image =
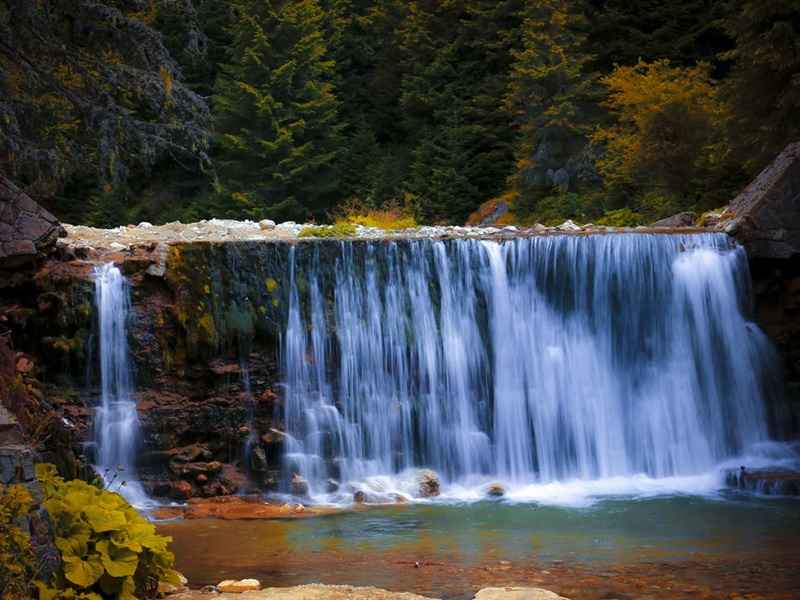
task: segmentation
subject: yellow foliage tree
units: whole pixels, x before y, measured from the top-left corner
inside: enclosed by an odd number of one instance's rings
[[[694,204],[725,164],[727,151],[722,141],[721,126],[724,108],[711,77],[710,66],[705,63],[686,68],[671,65],[667,59],[649,63],[641,61],[633,66],[619,66],[602,81],[609,91],[606,105],[617,118],[610,126],[599,128],[593,135],[594,142],[602,145],[606,151],[597,164],[608,188],[625,190],[638,194],[654,190],[680,198],[686,205]]]

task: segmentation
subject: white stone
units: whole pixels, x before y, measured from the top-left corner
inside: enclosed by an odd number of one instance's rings
[[[127,246],[123,244],[116,242],[112,242],[109,244],[109,248],[113,250],[118,251],[126,250]]]
[[[475,595],[474,600],[570,600],[551,591],[539,588],[508,587],[502,588],[486,588],[482,589]]]
[[[261,587],[260,581],[256,579],[244,579],[239,581],[231,580],[226,580],[221,582],[216,586],[218,591],[222,593],[241,593],[249,591],[259,591]]]
[[[147,222],[140,222],[138,225],[139,228],[144,228],[142,229],[148,228],[152,228],[153,226],[151,223]]]
[[[276,227],[276,223],[272,220],[268,219],[264,219],[260,221],[259,221],[258,225],[261,230],[270,230],[275,228]]]
[[[580,231],[581,227],[577,225],[571,220],[567,220],[556,228],[559,230],[564,231]]]

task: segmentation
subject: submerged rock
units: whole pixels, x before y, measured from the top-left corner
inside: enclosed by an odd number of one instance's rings
[[[730,487],[765,495],[788,496],[800,496],[800,472],[796,471],[776,469],[746,469],[743,465],[740,469],[728,471],[726,475],[726,483]]]

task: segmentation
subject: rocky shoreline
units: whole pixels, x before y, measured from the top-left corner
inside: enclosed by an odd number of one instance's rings
[[[166,244],[239,242],[314,241],[320,237],[306,236],[302,232],[329,227],[309,223],[299,224],[292,221],[277,224],[270,220],[255,221],[242,220],[211,219],[193,223],[170,222],[163,225],[153,225],[147,222],[110,229],[102,229],[76,225],[64,224],[67,235],[57,241],[62,252],[86,255],[96,252],[121,252],[140,246],[152,244]],[[690,226],[668,223],[656,226],[628,228],[599,226],[591,224],[580,225],[568,220],[559,225],[550,227],[539,224],[530,227],[506,226],[422,226],[404,229],[392,230],[354,225],[352,236],[347,231],[343,236],[333,228],[322,237],[353,240],[463,239],[490,239],[536,235],[624,233],[678,233],[719,231],[719,228]]]
[[[168,596],[172,600],[437,600],[437,599],[406,592],[395,592],[373,587],[358,587],[343,585],[333,585],[311,584],[285,588],[252,589],[261,587],[256,580],[245,580],[241,582],[230,581],[222,582],[214,589],[195,591],[182,591]],[[553,592],[539,588],[511,587],[494,587],[480,589],[472,600],[570,600]]]

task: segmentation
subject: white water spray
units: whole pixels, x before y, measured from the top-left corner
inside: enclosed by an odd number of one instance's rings
[[[763,397],[775,357],[768,341],[742,308],[749,294],[746,255],[722,234],[672,235],[630,234],[520,238],[504,242],[454,241],[341,244],[333,273],[326,272],[313,245],[290,250],[290,299],[283,353],[286,421],[289,438],[284,467],[309,479],[312,494],[324,500],[325,481],[331,477],[376,491],[409,491],[405,469],[430,466],[443,476],[446,492],[469,498],[490,481],[502,481],[510,497],[540,499],[552,489],[604,490],[706,488],[721,478],[707,475],[720,465],[768,438]],[[307,273],[296,271],[300,252],[312,252]]]

